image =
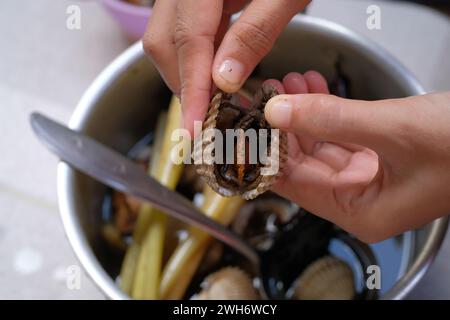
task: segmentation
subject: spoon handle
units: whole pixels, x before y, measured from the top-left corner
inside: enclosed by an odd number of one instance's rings
[[[38,113],[33,113],[30,119],[32,127],[36,135],[47,147],[51,151],[73,167],[102,183],[112,188],[152,203],[157,208],[177,219],[189,224],[196,226],[215,238],[228,245],[243,255],[259,267],[259,256],[255,249],[237,235],[218,223],[203,214],[188,200],[178,193],[170,190],[145,173],[143,169],[129,159],[117,152],[79,132],[70,129]]]

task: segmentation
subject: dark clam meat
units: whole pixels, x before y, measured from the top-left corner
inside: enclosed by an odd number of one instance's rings
[[[245,199],[251,199],[268,190],[280,173],[281,168],[287,156],[287,139],[285,133],[279,132],[278,137],[272,136],[271,128],[264,116],[264,109],[268,100],[279,93],[273,86],[263,85],[254,98],[249,107],[241,105],[235,95],[220,92],[214,96],[204,125],[202,130],[213,129],[218,130],[223,138],[222,145],[216,144],[216,140],[205,134],[202,138],[202,150],[214,143],[214,157],[217,152],[221,152],[223,161],[210,164],[197,164],[197,171],[215,191],[224,196],[240,195]],[[272,174],[264,174],[262,169],[273,163],[270,159],[278,160],[278,170]],[[261,154],[268,155],[264,162],[261,158]],[[253,134],[256,139],[251,139],[247,134]],[[260,139],[266,139],[266,143],[261,143]],[[235,134],[229,135],[230,128]],[[229,146],[234,147],[231,151]],[[275,140],[277,144],[272,145]]]

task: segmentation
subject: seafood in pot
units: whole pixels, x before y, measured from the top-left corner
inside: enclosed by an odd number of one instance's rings
[[[129,151],[128,156],[141,164],[147,173],[168,187],[177,191],[193,202],[206,215],[241,235],[263,255],[275,261],[277,265],[269,263],[262,266],[261,270],[255,270],[254,265],[230,248],[210,238],[208,234],[194,227],[173,220],[150,204],[111,190],[105,197],[103,208],[104,225],[101,233],[108,246],[104,248],[113,251],[121,265],[120,270],[111,270],[123,292],[135,299],[180,299],[192,297],[198,299],[261,299],[260,293],[271,293],[270,297],[307,299],[330,298],[365,298],[364,292],[356,294],[351,282],[353,275],[345,267],[335,261],[324,263],[322,257],[335,254],[330,251],[330,241],[336,238],[340,231],[331,223],[311,214],[297,205],[270,192],[265,192],[280,174],[266,175],[260,173],[267,163],[263,162],[225,165],[220,163],[186,165],[170,162],[170,150],[174,143],[171,139],[171,133],[178,127],[181,117],[181,107],[177,99],[173,97],[167,112],[163,111],[159,115],[156,129],[145,137]],[[227,129],[271,129],[264,118],[264,108],[267,101],[277,93],[274,87],[262,85],[251,104],[243,100],[238,103],[235,96],[220,93],[215,96],[204,129],[211,128],[223,131]],[[281,132],[278,136],[279,149],[275,149],[280,171],[287,156],[286,134]],[[338,287],[338,292],[345,296],[340,296],[333,291],[322,289],[332,280],[336,273],[351,279]],[[236,154],[247,150],[247,145],[238,139],[232,145]],[[214,144],[214,140],[202,138],[202,146]],[[282,294],[278,288],[280,283],[284,286]],[[251,200],[245,202],[240,197]],[[258,199],[252,199],[263,193]]]
[[[311,264],[305,269],[296,282],[293,295],[295,299],[304,300],[349,300],[355,298],[355,288],[353,271],[345,262],[335,257],[330,256],[326,256],[317,260]]]
[[[238,195],[247,200],[254,198],[268,190],[280,175],[283,165],[287,158],[287,134],[279,130],[273,131],[264,116],[264,109],[267,101],[278,93],[276,89],[269,85],[263,85],[256,94],[250,106],[246,107],[241,105],[236,96],[220,92],[213,97],[210,108],[203,126],[203,133],[200,137],[201,141],[197,142],[194,151],[194,159],[204,159],[204,150],[214,150],[209,161],[201,161],[197,166],[197,173],[203,177],[210,187],[218,193],[224,196]],[[209,128],[219,130],[224,138],[222,145],[218,144],[213,130],[208,131]],[[253,128],[257,135],[257,143],[246,138],[246,133]],[[229,129],[238,130],[237,143],[232,136],[231,138],[226,134]],[[219,163],[212,159],[218,152],[222,152],[223,162]],[[231,151],[226,149],[227,143],[234,144],[232,155],[226,154]],[[266,139],[266,150],[260,150],[261,146],[260,139]],[[275,161],[277,170],[269,173],[265,172],[269,167],[274,165]],[[258,161],[252,161],[252,152],[257,149]],[[269,161],[262,161],[260,154],[266,154]],[[226,139],[233,139],[231,143]],[[253,142],[255,146],[249,145]]]
[[[250,278],[244,271],[236,267],[225,267],[216,272],[209,275],[202,284],[203,288],[201,292],[193,297],[193,299],[200,300],[254,300],[259,298]]]

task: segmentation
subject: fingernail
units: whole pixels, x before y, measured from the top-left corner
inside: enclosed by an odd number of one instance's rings
[[[244,76],[244,67],[239,61],[230,58],[223,61],[218,70],[220,77],[231,85],[235,86],[240,85],[242,80]]]
[[[270,124],[276,127],[281,128],[286,128],[289,126],[291,119],[292,105],[288,98],[280,96],[281,97],[276,97],[270,100],[267,104],[265,108],[265,115]]]

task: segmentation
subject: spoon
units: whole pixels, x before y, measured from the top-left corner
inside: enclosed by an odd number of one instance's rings
[[[104,145],[81,133],[70,129],[38,113],[33,113],[30,118],[31,125],[36,135],[47,148],[73,167],[102,183],[112,188],[151,203],[157,208],[177,219],[189,224],[194,225],[241,254],[251,263],[261,280],[260,291],[264,298],[285,299],[287,285],[281,279],[284,272],[282,263],[273,257],[282,252],[281,244],[285,243],[287,238],[282,237],[267,251],[260,251],[256,249],[235,233],[201,213],[191,202],[180,194],[169,189],[162,185],[158,181],[146,174],[144,170],[128,158]],[[347,241],[347,243],[357,255],[362,257],[362,265],[374,264],[375,259],[369,249]],[[297,251],[303,248],[300,245]],[[291,236],[292,232],[286,234]]]

